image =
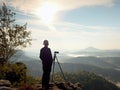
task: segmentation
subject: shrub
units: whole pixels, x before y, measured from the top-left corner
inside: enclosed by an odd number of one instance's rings
[[[26,65],[20,62],[18,63],[12,63],[14,64],[5,63],[2,65],[0,65],[0,69],[1,67],[0,72],[0,79],[4,79],[9,80],[12,84],[24,82],[23,83],[27,82],[26,81],[26,74],[27,70]]]

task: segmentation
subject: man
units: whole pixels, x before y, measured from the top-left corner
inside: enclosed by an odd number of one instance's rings
[[[42,83],[42,88],[44,88],[46,90],[49,88],[50,75],[52,64],[52,56],[50,48],[48,48],[49,43],[48,40],[44,40],[43,44],[44,46],[40,51],[40,58],[42,61],[43,70]]]

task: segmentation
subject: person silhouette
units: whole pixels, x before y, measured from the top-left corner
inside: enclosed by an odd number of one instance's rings
[[[48,40],[44,40],[43,44],[44,46],[45,47],[41,48],[40,52],[40,56],[39,56],[42,62],[43,73],[42,78],[42,88],[46,90],[48,90],[49,87],[50,75],[52,64],[52,60],[53,62],[51,50],[52,49],[48,48],[49,43]]]

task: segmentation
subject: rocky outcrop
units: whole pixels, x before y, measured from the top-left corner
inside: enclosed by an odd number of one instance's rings
[[[0,90],[11,90],[11,85],[10,81],[6,80],[0,80]]]
[[[76,83],[74,84],[67,82],[69,83],[61,83],[58,82],[50,84],[49,88],[50,86],[50,89],[48,90],[82,90],[82,87],[80,83]],[[42,85],[40,84],[36,84],[35,87],[37,90],[43,90],[42,87]]]
[[[15,89],[16,88],[12,89],[14,88],[11,88],[11,84],[10,81],[6,80],[0,80],[0,90],[43,90],[42,87],[42,85],[40,84],[28,85],[24,85],[20,87]],[[57,82],[49,84],[49,90],[82,90],[82,87],[80,83],[77,83],[73,84],[69,82],[65,83],[66,82]]]

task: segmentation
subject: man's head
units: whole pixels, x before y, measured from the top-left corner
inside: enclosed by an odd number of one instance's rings
[[[48,46],[49,44],[48,40],[44,40],[43,45]]]

